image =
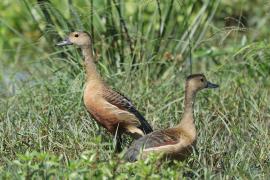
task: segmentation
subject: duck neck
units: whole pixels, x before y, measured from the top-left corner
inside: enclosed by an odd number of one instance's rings
[[[188,84],[186,84],[185,91],[184,112],[184,113],[181,121],[178,127],[185,127],[191,129],[195,128],[194,121],[193,113],[193,109],[196,93],[196,91],[188,87]]]
[[[87,82],[92,81],[101,81],[101,78],[96,68],[96,67],[93,56],[92,47],[90,46],[83,46],[82,48],[81,46],[83,57],[84,55],[84,62],[86,70],[86,76]]]

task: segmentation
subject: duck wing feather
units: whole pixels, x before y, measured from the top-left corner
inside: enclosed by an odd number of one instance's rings
[[[139,123],[138,128],[142,130],[145,134],[147,134],[153,131],[150,125],[136,108],[131,101],[131,100],[122,94],[118,92],[108,88],[107,88],[103,90],[103,95],[104,99],[113,105],[124,111],[126,111],[132,114],[138,119]],[[126,119],[127,122],[130,119]],[[123,118],[125,118],[124,116]]]
[[[165,130],[161,130],[153,132],[144,136],[133,142],[129,149],[127,151],[124,157],[127,161],[133,162],[137,160],[137,157],[141,151],[146,151],[151,149],[153,150],[157,149],[161,147],[164,147],[168,145],[174,145],[178,143],[179,143],[179,139],[175,136],[176,133],[174,129],[167,129]]]

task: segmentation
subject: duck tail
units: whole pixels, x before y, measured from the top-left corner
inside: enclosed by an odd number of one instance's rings
[[[153,130],[149,123],[147,122],[143,116],[144,115],[139,114],[141,113],[139,112],[134,108],[131,108],[130,110],[139,120],[141,124],[139,127],[139,129],[141,129],[145,134],[149,134],[149,133],[153,132]]]
[[[140,151],[135,148],[129,148],[125,154],[124,155],[124,159],[129,162],[133,162],[137,161],[137,157],[139,153],[139,152]]]

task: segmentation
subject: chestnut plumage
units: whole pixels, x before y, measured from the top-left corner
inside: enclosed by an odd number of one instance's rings
[[[96,67],[93,56],[91,38],[89,34],[85,32],[73,32],[69,34],[68,38],[61,42],[56,45],[60,46],[71,45],[76,45],[80,47],[82,51],[84,58],[85,67],[86,71],[86,83],[83,97],[85,106],[88,111],[96,121],[99,124],[105,128],[113,135],[117,136],[117,140],[116,151],[121,151],[121,136],[124,132],[130,135],[134,138],[138,138],[153,131],[150,125],[136,108],[130,100],[118,92],[113,90],[105,84],[101,78],[100,75],[96,69]]]
[[[147,157],[151,153],[161,153],[164,157],[181,160],[187,157],[191,153],[192,149],[195,145],[196,141],[196,129],[194,123],[193,110],[193,106],[195,98],[196,93],[200,90],[206,88],[216,88],[219,86],[206,80],[205,76],[202,74],[194,74],[189,76],[186,80],[185,87],[185,106],[184,113],[182,119],[179,124],[175,127],[162,130],[155,131],[140,138],[134,141],[125,154],[124,157],[127,161],[133,162],[141,158],[143,159]]]

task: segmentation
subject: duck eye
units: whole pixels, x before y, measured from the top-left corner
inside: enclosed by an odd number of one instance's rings
[[[204,83],[204,79],[203,78],[200,79],[202,83],[203,81]]]
[[[79,37],[79,34],[75,34],[74,37]]]

